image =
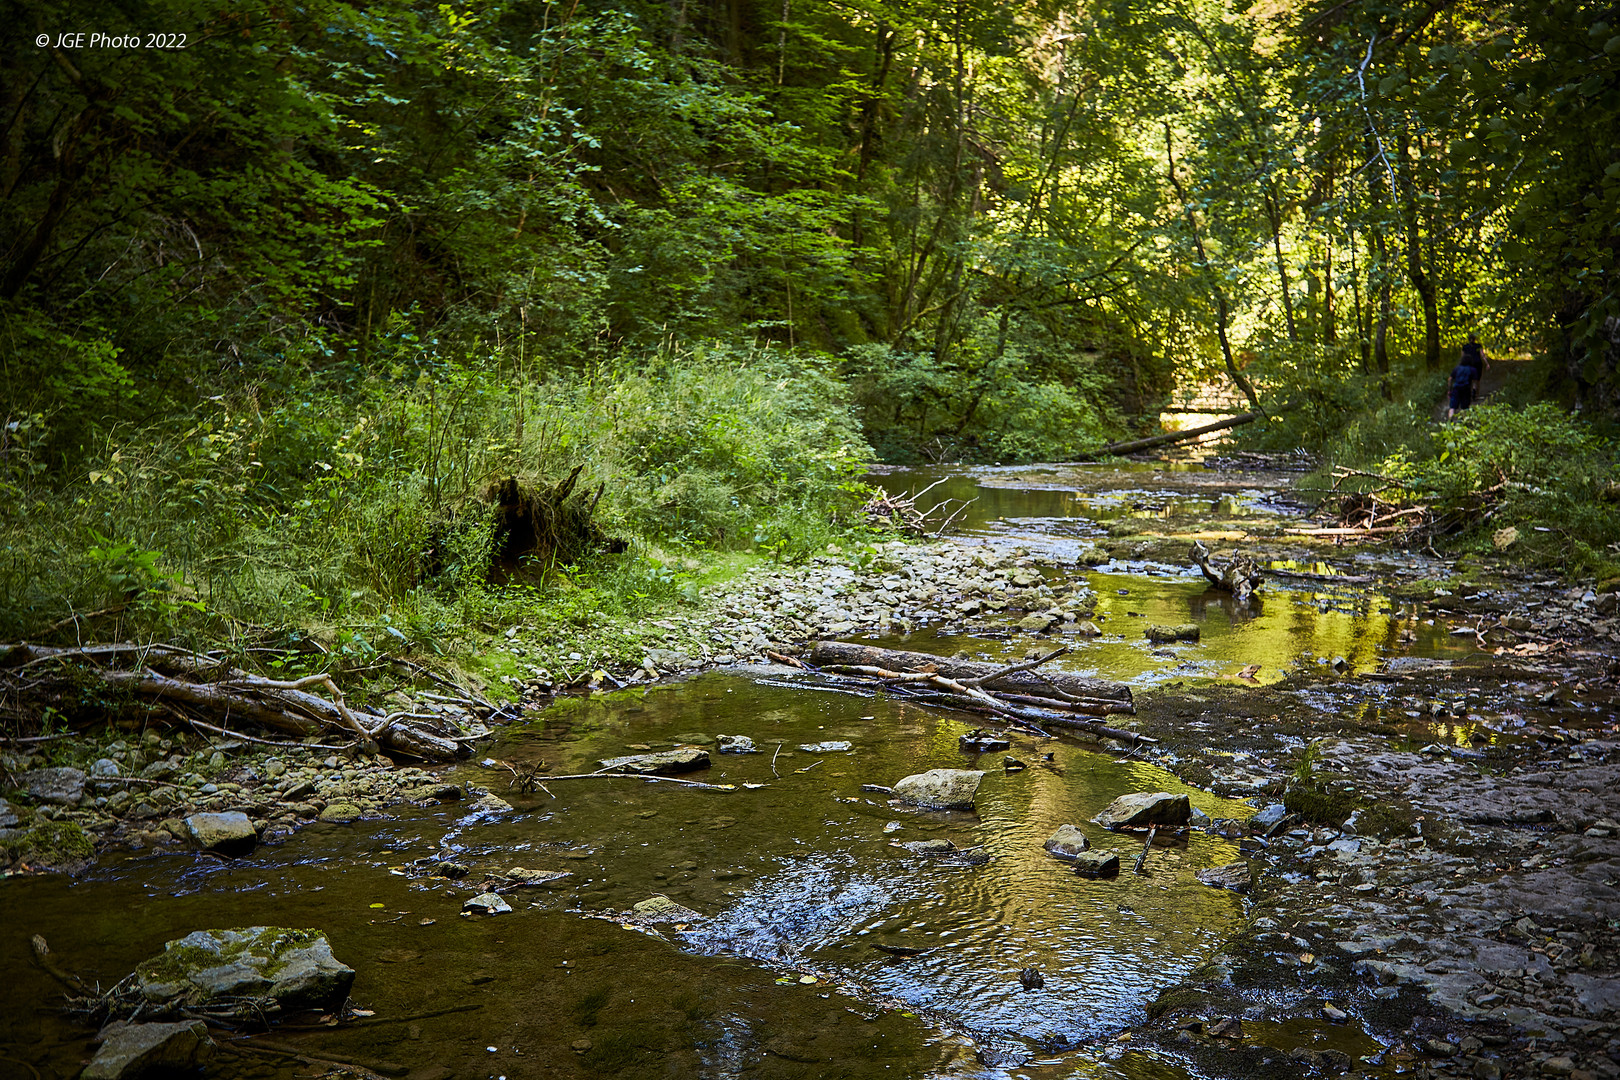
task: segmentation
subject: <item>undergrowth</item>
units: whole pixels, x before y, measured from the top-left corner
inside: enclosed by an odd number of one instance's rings
[[[582,373],[535,374],[498,350],[449,356],[404,339],[363,370],[349,363],[305,373],[281,387],[260,386],[200,403],[184,421],[114,429],[65,458],[49,416],[14,425],[0,460],[0,639],[151,637],[204,640],[305,636],[358,664],[381,652],[449,652],[465,639],[518,624],[558,630],[588,628],[694,596],[694,574],[714,552],[793,560],[820,550],[852,525],[865,491],[857,479],[868,453],[839,382],[807,360],[767,350],[694,350]],[[505,579],[490,570],[504,537],[487,495],[505,477],[534,489],[555,483],[580,466],[579,494],[602,535],[620,541],[565,563],[549,557]]]
[[[1459,552],[1500,551],[1513,560],[1601,578],[1620,572],[1620,474],[1615,443],[1583,419],[1546,400],[1520,404],[1507,392],[1444,423],[1436,417],[1448,377],[1443,373],[1416,374],[1399,384],[1358,373],[1345,373],[1337,383],[1328,377],[1335,361],[1325,358],[1281,372],[1274,395],[1299,405],[1262,429],[1239,434],[1242,446],[1272,450],[1305,447],[1320,456],[1321,468],[1301,481],[1301,489],[1319,499],[1338,493],[1373,493],[1385,505],[1427,508],[1441,528],[1439,542]],[[1369,475],[1334,476],[1343,469]]]

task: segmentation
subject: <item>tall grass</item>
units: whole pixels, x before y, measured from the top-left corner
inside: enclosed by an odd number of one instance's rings
[[[365,378],[313,377],[273,393],[263,387],[200,403],[186,420],[104,434],[71,468],[47,464],[35,450],[51,436],[42,420],[12,434],[0,463],[0,637],[77,633],[74,614],[102,611],[124,631],[156,634],[317,631],[343,647],[379,648],[379,641],[438,647],[468,626],[559,616],[585,620],[680,594],[676,555],[696,549],[762,549],[789,558],[825,545],[860,500],[860,465],[869,455],[839,382],[806,361],[772,352],[716,349],[661,356],[643,365],[546,376],[531,376],[500,354],[450,359],[418,353]],[[531,486],[554,483],[578,465],[603,530],[629,541],[629,550],[530,576],[530,585],[495,586],[486,572],[498,537],[485,495],[492,482],[510,475]]]

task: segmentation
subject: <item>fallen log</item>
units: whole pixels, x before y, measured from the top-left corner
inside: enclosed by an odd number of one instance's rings
[[[1061,672],[1007,671],[1005,665],[967,661],[915,652],[882,649],[834,641],[819,641],[812,644],[808,660],[813,666],[838,665],[877,668],[895,672],[932,673],[963,683],[990,678],[976,685],[985,690],[1052,696],[1052,689],[1061,690],[1065,701],[1110,713],[1134,714],[1135,710],[1130,688],[1120,683]]]
[[[1080,456],[1077,460],[1093,460],[1101,456],[1121,455],[1192,440],[1205,435],[1237,427],[1266,417],[1262,412],[1247,412],[1208,425],[1107,445],[1090,454]]]
[[[77,671],[146,700],[181,706],[219,720],[221,725],[243,720],[303,740],[325,732],[374,741],[392,753],[433,761],[453,761],[464,752],[457,741],[419,725],[402,722],[411,714],[379,715],[347,707],[332,677],[324,674],[291,681],[269,679],[230,667],[215,658],[171,646],[118,644],[68,648],[22,644],[0,645],[0,669],[19,670],[50,662],[73,664]],[[135,668],[110,667],[102,663],[123,656],[136,657]],[[182,714],[181,721],[218,732],[227,731]],[[334,701],[309,692],[305,686],[321,686],[333,694]]]

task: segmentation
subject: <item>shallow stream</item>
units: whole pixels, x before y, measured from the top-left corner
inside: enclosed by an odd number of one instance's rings
[[[1236,844],[1200,833],[1153,847],[1140,875],[1129,872],[1142,841],[1101,831],[1089,819],[1121,793],[1182,790],[1210,817],[1247,816],[1253,809],[1186,786],[1161,768],[1080,742],[1014,736],[1010,753],[1030,767],[1005,772],[1002,752],[972,756],[957,748],[972,719],[896,702],[791,686],[779,674],[736,668],[668,685],[562,700],[478,748],[477,758],[544,765],[541,790],[507,788],[508,772],[468,763],[451,772],[514,803],[514,814],[469,817],[458,807],[404,811],[390,820],[316,826],[236,862],[177,852],[109,858],[83,878],[14,878],[0,887],[0,960],[12,975],[0,993],[0,1076],[73,1077],[87,1053],[84,1033],[56,1017],[54,984],[27,962],[27,935],[44,934],[66,967],[109,985],[169,940],[197,928],[265,924],[320,927],[339,958],[359,970],[353,1000],[375,1015],[347,1028],[275,1033],[274,1040],[390,1075],[453,1078],[557,1076],[1185,1076],[1177,1065],[1117,1046],[1108,1036],[1139,1019],[1157,991],[1206,958],[1241,921],[1241,897],[1197,883],[1194,871],[1236,859]],[[1236,610],[1182,565],[1110,562],[1088,572],[1104,637],[1073,641],[1064,668],[1142,685],[1233,680],[1249,664],[1262,683],[1303,665],[1334,662],[1368,671],[1392,655],[1445,656],[1471,649],[1374,590],[1312,579],[1276,580],[1254,611]],[[1276,484],[1220,487],[1195,467],[1167,471],[1041,468],[974,470],[934,490],[940,497],[977,498],[964,522],[968,539],[1020,547],[1071,570],[1076,545],[1122,515],[1166,516],[1195,505],[1204,518],[1273,518],[1290,513]],[[736,787],[722,792],[632,779],[544,780],[596,769],[601,758],[688,743],[713,746],[717,734],[749,735],[763,752],[720,756],[698,780]],[[986,769],[975,813],[914,812],[861,789],[935,767]],[[1085,880],[1044,854],[1041,843],[1062,823],[1079,824],[1097,848],[1118,850],[1127,870],[1114,880]],[[459,908],[487,874],[515,866],[572,873],[551,887],[510,893],[511,915],[462,917]],[[880,643],[928,651],[1022,658],[1029,636],[922,631]],[[606,916],[660,893],[711,918],[647,933]],[[258,1051],[222,1053],[210,1076],[308,1076],[308,1067]],[[1201,643],[1152,647],[1141,636],[1146,622],[1199,623]],[[460,883],[421,876],[412,864],[449,855],[473,869]],[[963,855],[918,856],[899,843],[949,838]],[[920,487],[936,477],[925,472],[882,478],[894,490]],[[1018,974],[1036,968],[1045,987],[1026,991]],[[873,946],[922,950],[903,959]],[[849,750],[800,749],[847,741]]]

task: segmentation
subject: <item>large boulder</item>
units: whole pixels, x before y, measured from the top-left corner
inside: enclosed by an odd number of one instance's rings
[[[137,966],[135,974],[140,991],[147,1001],[166,1011],[203,1006],[224,999],[226,1003],[268,1001],[285,1009],[336,1009],[346,1000],[356,972],[333,957],[326,936],[318,930],[259,926],[237,929],[196,931],[179,940],[166,942],[163,953]]]
[[[1127,794],[1118,798],[1092,820],[1096,823],[1110,829],[1145,829],[1151,826],[1170,827],[1185,827],[1191,819],[1191,807],[1187,794],[1177,795],[1165,792]]]
[[[977,770],[935,769],[905,777],[894,785],[894,793],[905,802],[924,808],[972,810],[974,797],[985,772]]]
[[[1074,860],[1079,854],[1088,850],[1089,842],[1086,836],[1074,825],[1064,824],[1045,842],[1044,849],[1056,858]]]
[[[258,833],[251,819],[239,810],[230,812],[193,814],[185,819],[186,831],[193,842],[200,848],[228,855],[242,855],[252,851],[258,840]]]
[[[66,767],[30,770],[17,777],[17,787],[36,802],[67,806],[77,806],[83,798],[86,779],[85,773],[79,769]]]
[[[194,1070],[210,1056],[215,1045],[202,1021],[192,1020],[178,1023],[149,1023],[127,1024],[121,1021],[113,1021],[100,1034],[101,1044],[93,1059],[80,1075],[81,1080],[130,1080],[143,1076],[173,1076]]]

